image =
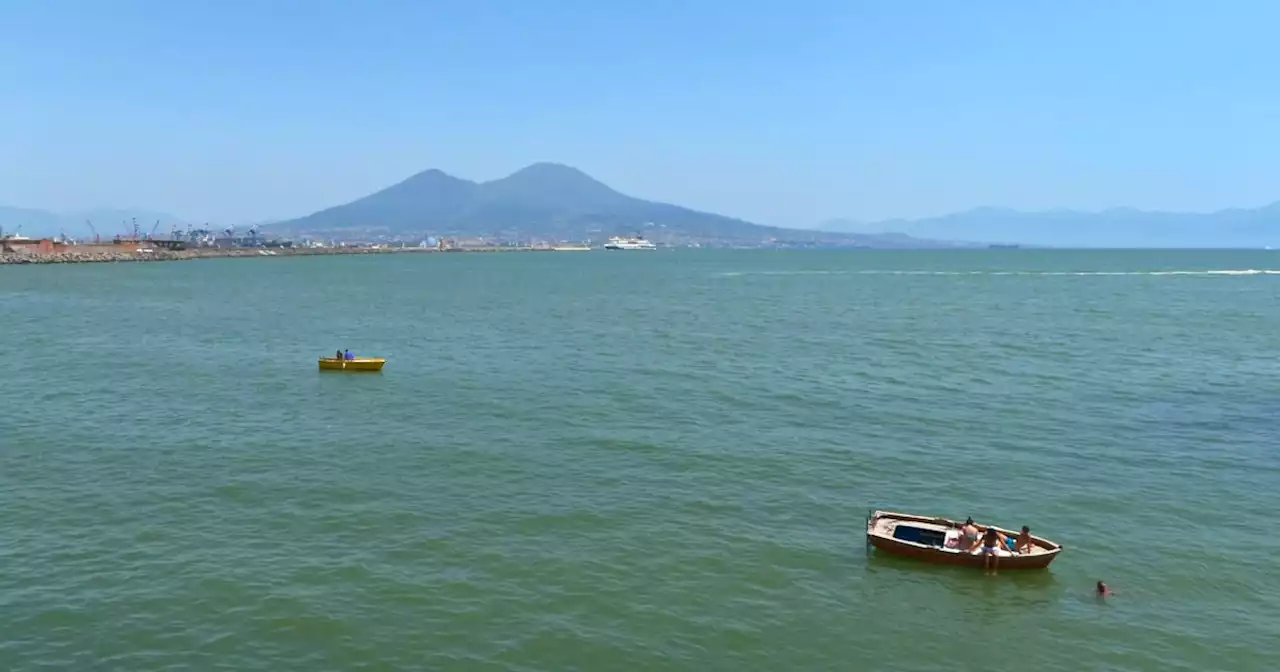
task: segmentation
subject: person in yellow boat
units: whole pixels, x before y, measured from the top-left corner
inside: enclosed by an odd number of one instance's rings
[[[344,359],[350,361],[355,359],[354,355],[351,354],[349,350],[345,350],[344,353]]]
[[[342,360],[343,358],[343,354],[342,350],[337,350],[334,359],[337,360]]]

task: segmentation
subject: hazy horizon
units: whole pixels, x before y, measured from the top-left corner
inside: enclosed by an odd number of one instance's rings
[[[1143,7],[1092,5],[863,5],[826,1],[781,5],[751,1],[718,7],[681,5],[538,7],[510,1],[486,4],[392,0],[366,5],[283,0],[266,9],[244,1],[170,4],[53,0],[0,7],[0,79],[15,93],[0,110],[0,204],[60,211],[137,206],[199,221],[243,223],[296,217],[358,198],[430,167],[480,182],[501,177],[533,162],[554,161],[575,166],[623,193],[770,225],[809,228],[836,217],[866,221],[937,216],[987,206],[1030,211],[1127,207],[1176,213],[1259,207],[1280,199],[1271,177],[1280,169],[1279,92],[1271,83],[1280,52],[1268,32],[1280,17],[1280,6],[1258,1],[1205,5],[1184,0],[1162,3],[1158,15]]]
[[[1124,205],[1093,209],[1066,207],[1045,208],[1036,210],[1012,208],[1003,205],[981,204],[959,210],[915,217],[889,217],[872,221],[835,215],[806,224],[802,223],[794,225],[754,221],[750,223],[793,229],[812,230],[824,229],[872,233],[898,233],[892,229],[876,228],[880,225],[891,225],[897,223],[909,223],[951,216],[965,215],[982,211],[1034,215],[1061,213],[1088,215],[1102,215],[1111,212],[1131,212],[1156,215],[1191,215],[1208,216],[1234,210],[1251,210],[1264,208],[1280,203],[1279,199],[1250,206],[1232,206],[1206,211],[1180,211],[1136,208]],[[220,226],[244,227],[254,225],[264,225],[298,218],[340,203],[331,203],[310,211],[295,213],[279,217],[261,217],[230,221],[220,221],[208,218],[192,217],[180,212],[161,211],[148,207],[121,207],[109,205],[87,208],[62,209],[17,203],[0,202],[0,207],[43,212],[68,218],[95,216],[105,222],[115,221],[108,217],[102,217],[103,213],[114,213],[117,217],[135,215],[140,218],[139,224],[152,224],[158,217],[165,226],[171,221],[193,224],[205,222]],[[842,224],[847,228],[830,228]],[[625,194],[635,196],[623,190],[617,190]],[[726,214],[720,212],[708,211],[714,214]],[[685,203],[673,204],[688,207]]]

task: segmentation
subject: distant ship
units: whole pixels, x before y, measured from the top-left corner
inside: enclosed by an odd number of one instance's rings
[[[655,244],[638,235],[633,237],[611,237],[603,247],[607,250],[656,250],[657,248]]]

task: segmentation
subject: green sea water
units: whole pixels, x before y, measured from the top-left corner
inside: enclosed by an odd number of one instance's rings
[[[254,259],[0,269],[0,670],[1073,670],[1271,670],[1280,668],[1280,536],[1273,518],[1280,507],[1280,269],[1272,252],[756,252],[666,251]],[[862,526],[871,507],[1027,526],[1067,547],[1047,572],[989,575],[868,554]],[[381,375],[318,373],[315,360],[340,348],[389,359]],[[1103,603],[1090,593],[1100,578],[1119,593]]]

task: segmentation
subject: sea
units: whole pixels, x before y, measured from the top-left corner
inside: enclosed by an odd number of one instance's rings
[[[1260,251],[669,251],[386,255],[0,267],[0,671],[22,671],[779,670],[1274,670],[1280,668],[1280,358],[1280,253]],[[924,564],[868,550],[863,530],[873,508],[1029,527],[1066,548],[1046,571],[997,573]],[[388,360],[380,374],[319,372],[316,359],[341,349]],[[1116,592],[1105,600],[1093,595],[1100,579]]]

